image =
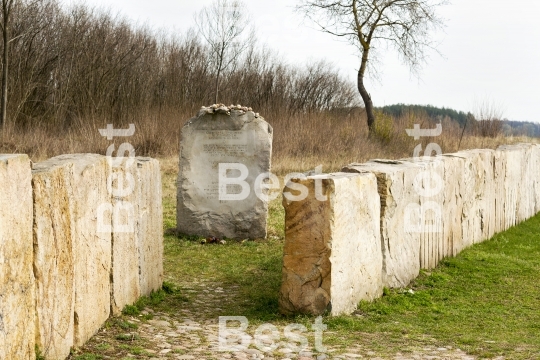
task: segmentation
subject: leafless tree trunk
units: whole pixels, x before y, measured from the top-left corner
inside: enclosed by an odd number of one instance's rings
[[[0,24],[2,32],[3,53],[2,56],[2,86],[0,102],[0,128],[6,124],[7,114],[8,81],[9,69],[9,47],[10,39],[9,35],[10,29],[10,20],[13,0],[2,0],[2,20]]]
[[[436,16],[435,9],[440,5],[445,4],[447,0],[305,0],[297,8],[318,25],[322,31],[346,39],[360,51],[361,56],[360,65],[357,76],[357,84],[358,90],[364,102],[367,115],[367,124],[371,135],[374,129],[375,117],[372,99],[365,87],[364,83],[366,71],[377,72],[373,65],[374,52],[378,43],[387,43],[395,48],[404,62],[415,72],[426,60],[425,49],[434,47],[429,35],[430,31],[442,26],[442,20]]]

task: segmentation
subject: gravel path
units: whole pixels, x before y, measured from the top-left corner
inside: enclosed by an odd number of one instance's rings
[[[138,316],[123,316],[122,320],[137,325],[127,331],[117,326],[106,326],[82,349],[75,353],[72,359],[77,359],[77,355],[91,353],[97,355],[96,359],[161,359],[165,358],[182,360],[197,359],[234,359],[238,360],[257,359],[303,360],[344,359],[393,359],[397,360],[414,359],[426,359],[471,360],[476,358],[458,349],[450,347],[427,347],[420,349],[409,349],[402,353],[387,353],[383,355],[369,348],[364,340],[363,345],[356,345],[346,349],[328,347],[325,352],[316,352],[312,343],[303,351],[294,351],[287,344],[291,341],[283,337],[284,327],[277,326],[281,338],[267,341],[266,345],[279,344],[270,350],[262,351],[253,345],[242,351],[220,351],[218,339],[220,305],[227,301],[239,301],[230,287],[226,291],[218,284],[201,283],[195,284],[185,284],[184,291],[189,293],[190,300],[179,311],[169,312],[161,312],[147,308]],[[235,338],[229,338],[228,345],[233,345]],[[238,324],[228,325],[233,329]],[[89,357],[81,359],[94,359]],[[252,335],[252,331],[247,331]]]

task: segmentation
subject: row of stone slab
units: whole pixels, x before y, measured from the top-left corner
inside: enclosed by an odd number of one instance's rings
[[[384,287],[397,288],[406,286],[418,276],[421,268],[428,269],[434,268],[442,258],[454,256],[467,247],[491,238],[495,234],[516,225],[540,212],[540,144],[520,144],[500,147],[496,150],[473,150],[444,155],[395,161],[375,160],[362,164],[352,164],[344,167],[340,173],[312,176],[292,181],[307,186],[310,195],[302,201],[283,200],[286,213],[283,275],[279,301],[281,313],[290,314],[299,313],[318,314],[328,312],[333,315],[353,313],[360,300],[372,300],[381,296]],[[319,201],[322,195],[326,195],[328,201]],[[323,194],[316,194],[317,186]]]
[[[163,248],[161,180],[158,161],[148,158],[130,158],[119,164],[117,159],[91,154],[61,155],[32,165],[27,155],[0,155],[0,359],[35,359],[36,346],[45,359],[66,359],[71,348],[80,346],[93,336],[110,316],[120,313],[125,305],[134,303],[139,297],[161,288]]]

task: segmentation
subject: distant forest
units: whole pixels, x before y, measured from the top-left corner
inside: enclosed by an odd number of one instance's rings
[[[441,120],[447,117],[459,123],[461,127],[469,120],[474,120],[474,116],[470,113],[466,113],[447,108],[440,108],[429,105],[414,105],[396,104],[378,108],[382,111],[394,117],[400,117],[410,112],[415,113],[424,113],[434,120]]]
[[[440,108],[429,105],[417,105],[395,104],[390,106],[379,107],[378,109],[394,117],[400,117],[409,113],[422,113],[426,114],[435,121],[439,121],[444,119],[449,118],[458,123],[462,128],[469,120],[468,126],[477,121],[477,120],[473,114],[469,112],[458,111],[448,108]],[[505,136],[521,136],[540,137],[540,123],[527,122],[521,121],[514,121],[503,119],[502,131]]]
[[[502,130],[505,135],[509,136],[513,135],[516,136],[523,135],[533,137],[540,137],[540,124],[531,122],[516,121],[504,120]]]

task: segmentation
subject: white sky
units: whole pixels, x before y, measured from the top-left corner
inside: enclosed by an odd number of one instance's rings
[[[501,108],[508,119],[540,122],[540,117],[536,113],[540,106],[540,0],[452,0],[451,4],[441,8],[440,15],[447,19],[445,32],[436,35],[441,44],[438,48],[443,57],[433,52],[429,61],[420,74],[420,79],[412,77],[407,68],[400,64],[396,54],[390,52],[383,60],[381,82],[369,81],[366,86],[371,94],[375,105],[380,106],[398,103],[431,105],[465,111],[473,111],[476,104],[487,100]],[[293,10],[296,0],[244,0],[257,31],[258,38],[289,62],[302,64],[312,60],[326,59],[338,67],[343,75],[355,81],[359,61],[352,46],[338,41],[330,35],[315,30],[315,26]],[[129,18],[157,29],[165,27],[173,31],[183,31],[193,25],[193,14],[213,0],[86,0],[87,4],[100,6],[122,14]],[[64,0],[68,4],[76,0]]]

